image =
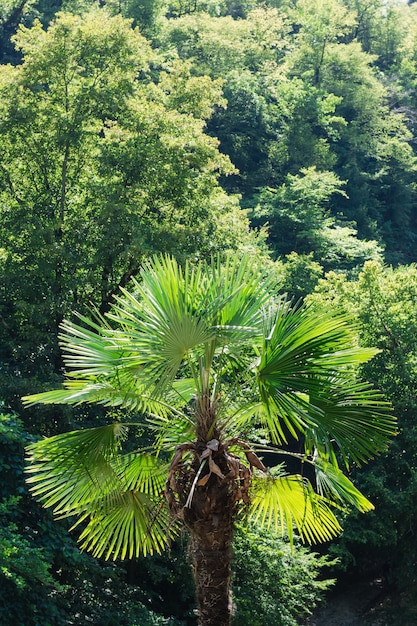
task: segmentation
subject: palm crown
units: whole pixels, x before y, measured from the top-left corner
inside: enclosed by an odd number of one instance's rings
[[[35,495],[58,516],[75,516],[82,523],[81,545],[97,556],[123,558],[162,550],[183,523],[201,538],[201,525],[209,514],[213,529],[225,515],[231,522],[243,511],[260,522],[292,535],[294,526],[305,541],[329,540],[341,530],[333,509],[354,506],[365,513],[373,506],[341,471],[351,462],[360,464],[385,449],[395,430],[395,420],[379,393],[357,379],[357,366],[371,358],[376,350],[359,348],[347,319],[318,313],[305,306],[295,307],[278,295],[274,279],[252,264],[249,258],[181,266],[172,258],[155,258],[144,267],[132,293],[123,290],[110,315],[95,321],[80,316],[80,324],[63,323],[61,341],[68,372],[64,388],[24,398],[27,403],[96,403],[127,409],[125,424],[115,421],[105,426],[58,435],[30,445],[29,454],[32,489]],[[124,452],[124,442],[137,425],[147,429],[150,445],[146,449]],[[286,470],[286,459],[299,462],[299,472],[291,476]],[[276,455],[272,470],[265,468],[262,456]],[[141,416],[133,424],[132,415]]]

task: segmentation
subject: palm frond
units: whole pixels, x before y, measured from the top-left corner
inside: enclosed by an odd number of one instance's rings
[[[384,448],[395,431],[395,420],[391,414],[388,403],[384,403],[379,394],[356,382],[355,371],[356,366],[370,359],[378,351],[371,349],[363,349],[354,345],[352,333],[345,317],[333,317],[327,314],[316,316],[306,307],[292,309],[289,303],[279,305],[275,319],[269,322],[268,335],[264,341],[257,370],[257,378],[260,395],[266,409],[263,415],[263,422],[270,431],[273,443],[279,443],[284,440],[282,422],[293,436],[305,431],[327,433],[327,446],[333,438],[339,437],[340,447],[345,447],[346,456],[352,454],[355,460],[364,460]]]
[[[159,498],[164,490],[166,479],[168,474],[169,464],[162,461],[156,456],[150,453],[141,451],[120,455],[115,460],[113,466],[115,472],[124,488],[128,490],[139,491],[149,496],[155,497]]]
[[[28,406],[40,403],[47,404],[66,404],[79,405],[83,403],[95,403],[113,407],[119,407],[143,413],[158,413],[162,415],[167,415],[175,409],[164,401],[155,397],[151,394],[145,393],[138,380],[129,374],[122,373],[112,380],[92,381],[88,379],[67,380],[63,383],[63,388],[22,397],[23,405]]]
[[[176,532],[176,527],[169,522],[169,515],[163,494],[168,470],[167,465],[148,453],[133,453],[120,455],[120,441],[126,434],[126,428],[117,423],[107,426],[63,434],[31,444],[28,451],[30,466],[27,471],[31,474],[28,479],[33,495],[47,507],[52,507],[55,515],[59,517],[77,516],[78,520],[73,528],[82,523],[87,523],[80,537],[84,548],[106,558],[122,558],[161,551]]]
[[[342,530],[338,521],[330,507],[330,502],[321,495],[316,493],[309,482],[301,476],[272,476],[257,476],[252,483],[250,518],[267,528],[272,528],[283,535],[287,533],[292,542],[295,527],[302,540],[310,544],[327,541],[337,536]]]
[[[84,377],[102,376],[114,372],[120,364],[120,359],[126,348],[112,328],[107,323],[99,327],[94,320],[82,315],[78,314],[78,318],[83,325],[64,320],[60,327],[59,342],[63,351],[64,361],[72,376],[77,377],[80,373]]]
[[[365,362],[379,351],[373,349],[356,347],[353,343],[353,336],[346,318],[342,316],[334,317],[329,314],[313,315],[311,310],[307,307],[292,308],[290,303],[284,301],[278,307],[275,317],[270,320],[266,335],[258,368],[258,378],[267,385],[286,387],[298,382],[294,377],[303,377],[315,375],[324,376],[332,375],[342,367]]]
[[[93,501],[97,496],[101,497],[117,488],[119,482],[112,464],[120,450],[121,443],[127,434],[127,428],[119,423],[96,428],[70,432],[44,439],[32,444],[27,448],[29,465],[27,472],[32,475],[28,479],[33,494],[47,507],[53,507],[55,514],[63,516],[81,511]]]
[[[369,512],[375,508],[373,504],[364,496],[342,472],[339,468],[326,461],[316,460],[314,464],[316,477],[317,490],[322,496],[338,503],[342,506],[353,506],[363,513]]]
[[[223,265],[218,258],[212,264],[212,270],[216,278],[214,282],[217,295],[214,301],[217,305],[216,316],[218,329],[224,336],[236,338],[241,346],[246,334],[251,338],[255,334],[261,335],[263,325],[264,309],[274,296],[278,289],[275,278],[270,274],[262,275],[248,255],[241,258],[234,255],[228,257]],[[218,303],[220,295],[220,307]]]
[[[334,378],[329,385],[324,385],[320,395],[312,400],[321,411],[320,419],[312,432],[307,429],[307,440],[311,438],[313,447],[323,446],[330,457],[333,450],[337,450],[341,455],[347,468],[352,461],[359,465],[366,462],[377,454],[386,450],[392,437],[396,435],[396,420],[392,413],[391,406],[383,399],[382,394],[365,383],[343,378]]]
[[[193,441],[195,437],[196,426],[194,422],[186,416],[177,415],[174,419],[169,418],[158,415],[154,415],[147,418],[147,423],[150,430],[154,432],[155,436],[154,444],[154,448],[157,454],[164,452],[173,452],[177,446],[189,441]]]
[[[80,535],[81,548],[91,552],[93,556],[108,559],[121,559],[137,557],[141,554],[145,555],[162,552],[177,533],[178,529],[171,519],[166,503],[162,500],[157,503],[146,494],[133,490],[121,494],[116,500],[104,502],[101,508],[97,507],[91,515],[80,518],[73,528],[77,526],[88,518],[88,523]]]
[[[137,288],[141,296],[140,304],[133,295],[124,292],[124,298],[118,298],[117,310],[112,316],[125,330],[128,335],[130,353],[126,352],[122,360],[122,366],[137,370],[150,389],[156,385],[160,389],[164,389],[172,383],[181,364],[191,349],[202,346],[214,336],[213,332],[204,319],[200,318],[187,310],[186,303],[181,302],[181,289],[175,294],[171,287],[170,294],[174,301],[166,302],[166,293],[164,293],[164,303],[159,303],[156,310],[150,307],[156,307],[156,302],[149,302],[150,298],[145,299],[145,293],[144,286],[138,284]],[[130,319],[136,305],[140,305],[134,322]],[[162,304],[166,305],[166,309],[162,311]]]
[[[47,461],[51,458],[55,459],[59,462],[67,458],[72,459],[80,459],[80,463],[94,463],[100,457],[111,458],[119,451],[122,442],[126,439],[128,432],[128,427],[120,422],[114,422],[110,424],[94,428],[72,431],[46,438],[31,444],[27,447],[31,462],[37,463]]]
[[[228,433],[231,437],[237,433],[244,433],[251,430],[256,425],[259,423],[259,414],[263,409],[262,403],[254,401],[235,401],[231,398],[226,397],[223,402],[226,406],[224,413],[221,413],[219,421],[223,426],[222,430]]]

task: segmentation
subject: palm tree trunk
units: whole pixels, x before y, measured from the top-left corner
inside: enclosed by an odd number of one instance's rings
[[[213,541],[213,537],[207,536],[205,539],[192,535],[190,548],[192,559],[193,572],[196,588],[196,595],[198,607],[198,626],[230,626],[232,612],[231,589],[231,543],[232,537],[222,537],[220,541]]]
[[[191,509],[184,509],[184,520],[188,527],[191,535],[190,548],[198,608],[198,626],[230,626],[232,613],[231,588],[231,576],[232,544],[234,532],[235,500],[231,492],[231,485],[225,481],[221,481],[217,478],[211,479],[207,489],[196,490]]]

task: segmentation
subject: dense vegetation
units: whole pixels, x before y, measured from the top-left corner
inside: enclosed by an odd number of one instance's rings
[[[0,528],[1,624],[87,624],[193,624],[192,588],[182,545],[173,545],[171,555],[110,566],[78,552],[64,524],[56,526],[28,495],[23,476],[23,446],[39,437],[105,421],[105,411],[49,407],[22,409],[20,396],[55,387],[62,378],[63,366],[57,338],[59,324],[75,310],[83,313],[94,306],[102,315],[110,309],[115,294],[138,274],[142,261],[156,252],[170,252],[181,262],[233,251],[238,255],[248,252],[275,272],[283,291],[323,309],[340,309],[356,318],[361,344],[379,347],[382,352],[363,368],[365,377],[375,383],[394,404],[400,432],[387,453],[367,467],[351,467],[355,482],[376,506],[376,512],[343,520],[344,534],[331,548],[346,572],[371,576],[389,572],[389,584],[408,595],[415,593],[417,464],[416,453],[417,318],[416,221],[417,6],[381,0],[241,0],[60,1],[10,0],[0,6],[0,396],[4,405],[0,428]],[[312,608],[321,594],[320,561],[301,549],[288,569],[286,544],[253,531],[238,539],[236,550],[236,624],[255,623],[253,603],[261,623],[290,625],[302,618],[300,604]],[[263,570],[262,590],[254,589],[253,571]],[[317,572],[313,578],[305,576],[306,568]],[[297,594],[290,593],[296,579]]]

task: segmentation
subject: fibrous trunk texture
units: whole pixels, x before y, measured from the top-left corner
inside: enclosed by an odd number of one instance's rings
[[[178,446],[173,457],[165,489],[165,493],[172,516],[183,520],[190,532],[190,547],[198,606],[198,626],[230,626],[232,612],[231,589],[231,549],[235,519],[240,505],[249,503],[249,489],[252,466],[264,469],[261,462],[250,449],[237,439],[222,443],[217,432],[213,431],[213,438],[208,441],[208,434],[203,430],[203,436],[195,443],[186,443]],[[243,446],[249,465],[242,464],[238,456],[228,450],[233,442]],[[208,421],[200,420],[203,425]]]
[[[230,626],[231,620],[231,546],[233,538],[234,521],[236,513],[235,481],[223,479],[212,473],[206,485],[195,490],[191,506],[183,509],[184,520],[190,531],[190,549],[195,583],[198,608],[198,626]],[[224,459],[215,457],[221,466],[222,471],[227,471]]]
[[[232,606],[230,585],[231,575],[231,551],[230,547],[218,550],[202,545],[198,539],[192,537],[191,544],[191,549],[193,564],[193,571],[196,584],[196,595],[198,606],[198,626],[229,626],[231,622]]]

